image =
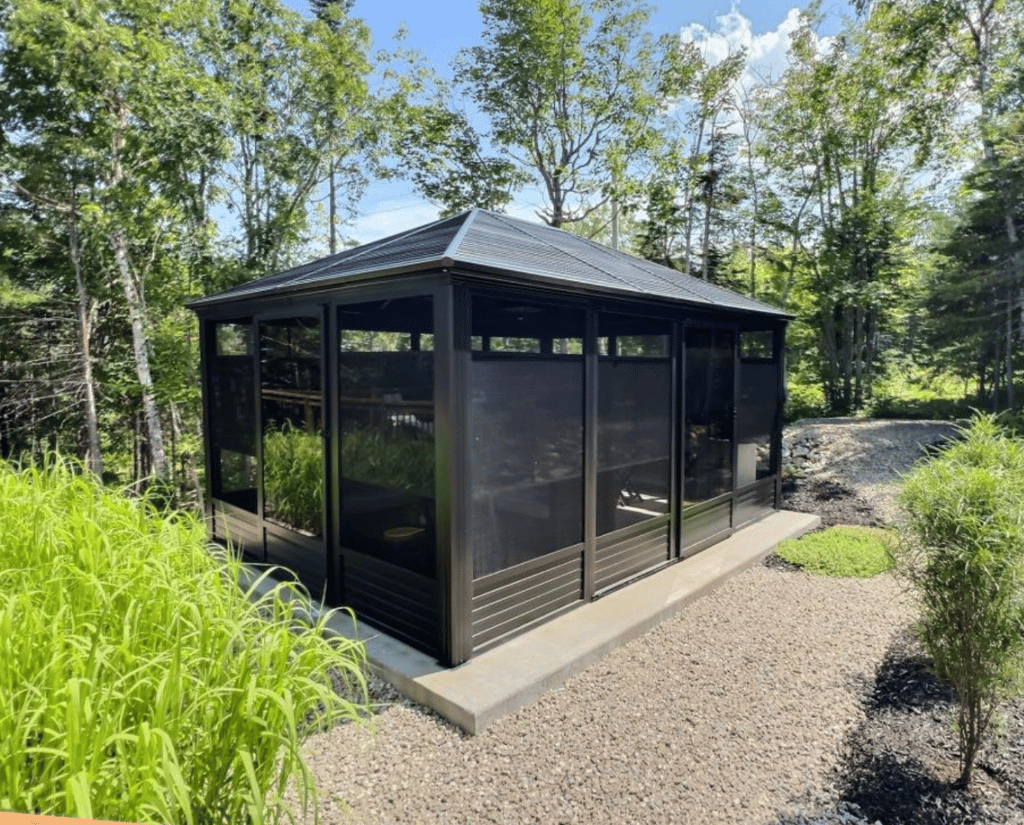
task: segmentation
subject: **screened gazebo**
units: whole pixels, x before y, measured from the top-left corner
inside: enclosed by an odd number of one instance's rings
[[[361,620],[453,665],[545,621],[713,545],[778,508],[785,313],[770,306],[556,229],[477,209],[195,301],[201,324],[209,520],[214,537],[239,545],[251,560],[286,566],[327,603],[350,606]]]

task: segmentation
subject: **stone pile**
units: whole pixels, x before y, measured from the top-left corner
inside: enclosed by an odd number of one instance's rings
[[[822,459],[822,438],[807,434],[796,436],[789,434],[783,434],[782,457],[783,472],[799,475],[819,465]]]

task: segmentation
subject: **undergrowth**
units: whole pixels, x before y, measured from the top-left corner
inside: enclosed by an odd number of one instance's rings
[[[202,524],[192,517],[156,514],[147,504],[129,500],[62,465],[20,471],[0,462],[0,749],[0,810],[123,821],[177,823],[264,823],[290,816],[283,792],[293,782],[305,804],[316,800],[312,776],[299,751],[306,734],[339,720],[361,717],[365,706],[364,649],[357,643],[327,637],[324,616],[316,619],[301,609],[295,584],[283,584],[255,602],[237,586],[241,564],[227,552],[210,551]]]
[[[776,551],[778,555],[790,563],[798,565],[808,572],[820,575],[839,577],[871,577],[891,569],[892,562],[888,554],[889,536],[886,531],[875,528],[855,526],[834,526],[821,531],[781,542]]]

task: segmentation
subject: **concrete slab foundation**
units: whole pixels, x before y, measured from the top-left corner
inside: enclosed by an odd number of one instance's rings
[[[527,705],[626,642],[643,634],[695,599],[725,582],[728,578],[759,562],[781,541],[811,531],[821,524],[818,516],[780,510],[769,517],[739,530],[727,539],[687,559],[586,604],[482,654],[457,667],[448,669],[423,653],[363,623],[354,626],[349,616],[335,613],[328,624],[334,633],[364,641],[371,667],[410,699],[429,707],[468,732],[478,734],[496,720]]]

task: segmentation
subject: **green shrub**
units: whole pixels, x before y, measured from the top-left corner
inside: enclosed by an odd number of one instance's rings
[[[316,620],[302,610],[295,585],[281,585],[256,602],[238,588],[241,565],[227,553],[211,553],[202,524],[191,517],[163,517],[60,466],[19,472],[0,462],[0,744],[0,810],[138,822],[255,824],[282,819],[289,807],[282,799],[287,783],[295,782],[305,803],[316,797],[311,775],[300,754],[300,741],[313,729],[362,714],[365,705],[364,652],[360,644],[326,637],[324,616]],[[332,675],[342,681],[340,693],[333,690]]]
[[[824,417],[828,412],[821,386],[814,384],[804,384],[790,381],[787,386],[786,400],[784,411],[784,422],[789,423],[804,419]]]
[[[891,569],[892,563],[888,553],[889,534],[882,530],[868,527],[846,526],[836,526],[795,539],[782,541],[776,551],[779,556],[811,573],[828,576],[843,577],[871,577]]]
[[[922,602],[919,631],[923,647],[932,658],[936,674],[951,683],[956,692],[961,774],[957,784],[969,786],[975,757],[1000,701],[1019,692],[1024,682],[1024,494],[1024,442],[1005,435],[992,417],[976,417],[960,440],[907,475],[901,497],[910,517],[909,530],[894,552],[899,571],[912,583]]]

